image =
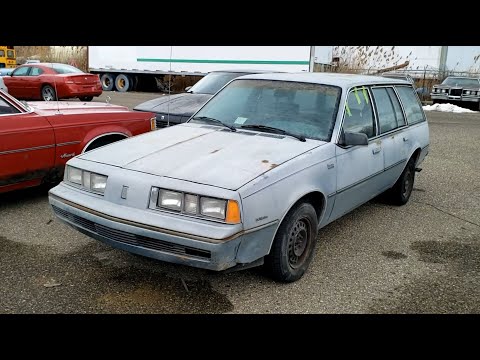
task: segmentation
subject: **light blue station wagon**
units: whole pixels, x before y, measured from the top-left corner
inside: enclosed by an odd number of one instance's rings
[[[114,247],[160,260],[214,270],[236,269],[264,265],[275,280],[289,282],[300,279],[312,261],[318,231],[326,225],[382,193],[394,204],[404,205],[411,196],[416,171],[428,153],[429,129],[421,104],[411,84],[402,80],[360,75],[320,73],[249,74],[233,80],[224,87],[185,123],[117,142],[73,158],[67,164],[64,181],[49,192],[49,200],[56,215],[77,230]]]

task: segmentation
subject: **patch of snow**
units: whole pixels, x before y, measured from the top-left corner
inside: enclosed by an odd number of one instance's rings
[[[464,108],[448,103],[437,104],[423,106],[424,111],[439,111],[443,112],[462,113],[471,113],[476,112],[469,109]]]

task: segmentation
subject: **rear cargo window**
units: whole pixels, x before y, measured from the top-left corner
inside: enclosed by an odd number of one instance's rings
[[[421,104],[417,96],[412,87],[404,86],[397,86],[396,88],[398,92],[401,101],[404,108],[409,125],[415,124],[426,120]]]

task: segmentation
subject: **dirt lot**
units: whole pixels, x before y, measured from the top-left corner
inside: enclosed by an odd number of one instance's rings
[[[480,147],[480,114],[459,114],[428,112],[432,141],[430,153],[417,177],[412,198],[405,207],[393,207],[374,200],[324,228],[319,234],[317,252],[306,276],[298,282],[287,285],[276,283],[265,277],[259,269],[228,273],[215,273],[151,260],[110,248],[69,228],[54,217],[47,200],[47,189],[40,188],[0,195],[0,313],[480,313]],[[133,93],[109,93],[112,102],[132,107],[159,94]]]

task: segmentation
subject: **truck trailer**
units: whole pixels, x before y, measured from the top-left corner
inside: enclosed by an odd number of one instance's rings
[[[267,70],[292,72],[311,71],[315,55],[315,47],[307,46],[88,46],[88,69],[90,73],[98,74],[104,91],[117,91],[121,92],[132,91],[183,91],[185,87],[192,85],[210,71],[238,69],[251,70]]]

